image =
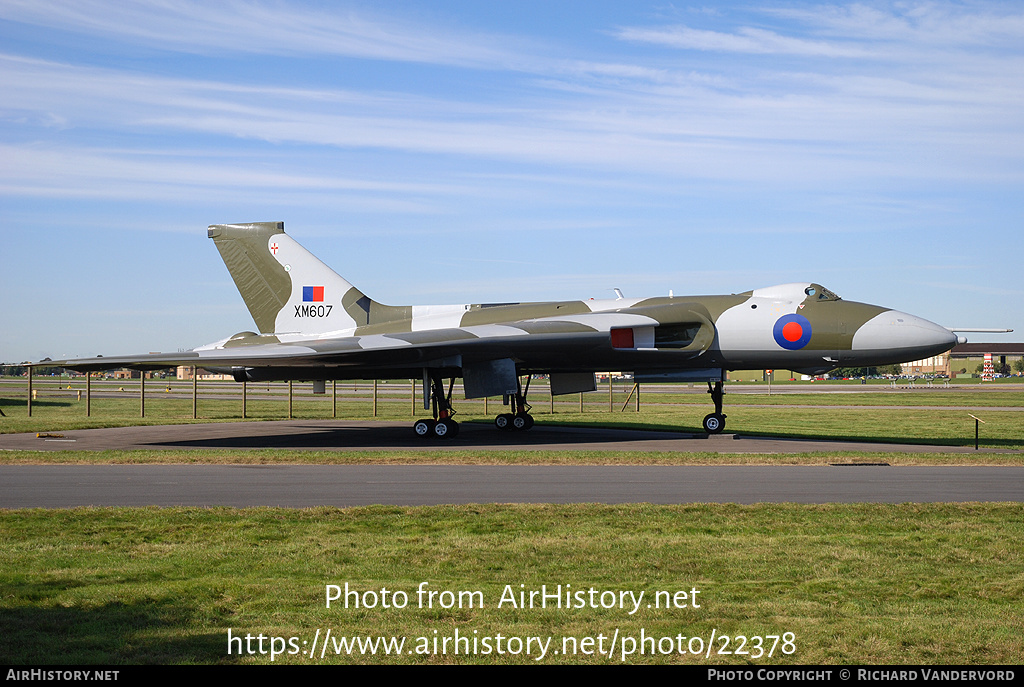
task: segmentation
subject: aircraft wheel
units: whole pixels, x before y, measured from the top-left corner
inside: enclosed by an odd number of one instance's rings
[[[414,425],[414,431],[417,436],[422,437],[429,437],[434,433],[435,421],[431,419],[422,419],[416,421]]]
[[[524,416],[526,421],[524,428],[523,426],[524,431],[529,430],[534,426],[534,418],[528,414]]]
[[[512,429],[516,431],[526,430],[527,420],[528,415],[519,414],[515,414],[512,419]]]
[[[457,422],[450,418],[437,421],[433,428],[435,436],[442,439],[451,439],[457,437],[459,430],[459,426]]]
[[[707,415],[706,415],[703,421],[703,429],[709,434],[716,434],[720,433],[724,430],[725,422],[725,416],[717,413],[712,413]]]
[[[512,424],[513,418],[512,414],[501,414],[496,417],[494,422],[496,427],[501,430],[506,431],[513,429]]]

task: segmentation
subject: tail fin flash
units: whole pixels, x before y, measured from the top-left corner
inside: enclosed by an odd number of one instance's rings
[[[207,236],[213,239],[260,332],[266,334],[297,334],[310,336],[375,324],[375,320],[390,321],[407,309],[381,306],[370,299],[286,234],[283,222],[261,222],[245,224],[210,225]]]

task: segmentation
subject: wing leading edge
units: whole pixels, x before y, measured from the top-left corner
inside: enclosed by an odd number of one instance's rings
[[[698,304],[680,303],[526,320],[413,331],[279,341],[267,340],[277,338],[247,333],[210,346],[173,354],[155,354],[58,361],[51,363],[84,372],[122,367],[157,369],[175,365],[194,365],[210,369],[230,370],[238,380],[261,381],[292,379],[419,378],[424,368],[446,369],[461,377],[462,368],[501,359],[513,360],[519,373],[585,372],[597,369],[630,369],[652,364],[660,366],[683,365],[703,354],[714,339],[714,328],[704,308]]]

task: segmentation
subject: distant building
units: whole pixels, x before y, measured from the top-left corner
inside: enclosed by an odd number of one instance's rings
[[[901,366],[903,374],[912,375],[920,374],[925,375],[937,375],[942,374],[950,377],[950,354],[946,353],[920,360],[903,363]]]
[[[992,354],[992,359],[997,370],[1008,365],[1012,368],[1014,362],[1024,357],[1024,343],[968,343],[955,346],[949,354],[950,360],[949,367],[953,374],[965,369],[968,373],[973,373],[979,364],[983,364],[985,354]]]
[[[198,379],[210,381],[219,380],[233,380],[233,376],[219,373],[214,373],[202,368],[198,368]],[[176,369],[176,378],[180,380],[193,380],[193,373],[197,368],[190,366],[178,366]]]
[[[108,378],[119,379],[139,379],[141,374],[142,374],[140,370],[121,368],[108,373]],[[144,373],[145,375],[145,379],[154,379],[154,372],[148,371]]]

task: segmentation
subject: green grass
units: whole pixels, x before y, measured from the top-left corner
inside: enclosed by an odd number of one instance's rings
[[[827,451],[796,453],[734,453],[705,451],[691,452],[587,451],[482,450],[478,449],[349,451],[295,451],[286,449],[236,450],[202,450],[8,451],[0,452],[0,464],[11,465],[48,464],[235,464],[286,465],[299,464],[336,465],[359,464],[540,465],[824,465],[840,463],[884,463],[903,466],[920,465],[1024,465],[1024,453],[927,453]]]
[[[792,407],[758,408],[736,406],[726,409],[727,418],[726,432],[762,437],[846,440],[850,441],[957,446],[973,446],[975,426],[970,414],[978,415],[987,423],[981,427],[980,445],[987,448],[1024,449],[1024,413],[1012,411],[991,411],[931,409],[906,409],[814,408]],[[551,416],[537,415],[538,424],[551,423],[577,426],[598,426],[676,431],[701,432],[699,422],[703,415],[660,409],[631,414],[609,415],[564,413]]]
[[[763,506],[713,505],[375,507],[350,509],[90,509],[0,512],[0,656],[5,663],[266,663],[270,657],[227,656],[227,631],[312,639],[317,629],[345,635],[450,636],[457,627],[462,634],[551,637],[613,635],[685,636],[795,634],[796,653],[753,660],[738,655],[627,657],[627,662],[732,663],[875,663],[972,664],[1018,663],[1024,651],[1024,523],[1020,504]],[[700,609],[641,609],[633,616],[616,609],[497,609],[503,586],[522,584],[653,592],[699,589]],[[433,590],[480,590],[486,607],[448,610],[410,607],[401,610],[324,608],[325,584],[349,584],[361,591],[386,588],[411,593],[425,580]],[[524,656],[329,656],[322,662],[405,663],[528,663]],[[620,663],[616,657],[548,655],[544,663]],[[285,655],[275,662],[310,663],[309,657]]]
[[[726,395],[726,406],[735,405],[801,405],[824,406],[918,406],[997,407],[1024,408],[1024,391],[994,391],[990,389],[968,389],[953,391],[926,389],[886,390],[882,392],[818,393],[774,393],[769,396],[766,390],[758,394],[736,393]],[[666,403],[674,402],[703,405],[708,401],[696,395],[666,395],[657,394],[656,401]],[[650,402],[654,394],[644,394],[644,403]]]
[[[735,393],[726,395],[727,432],[785,438],[827,438],[857,441],[974,446],[974,414],[982,418],[981,445],[990,448],[1024,449],[1024,392],[966,389],[840,394],[799,394],[755,395]],[[91,417],[85,417],[85,403],[43,388],[41,397],[33,405],[33,417],[27,417],[24,397],[8,386],[0,388],[0,407],[7,416],[0,418],[0,433],[27,432],[57,432],[97,427],[241,420],[241,402],[234,398],[200,398],[200,420],[192,420],[192,398],[177,398],[153,389],[147,394],[146,417],[140,419],[138,398],[94,397]],[[595,391],[582,414],[576,396],[556,404],[554,414],[545,396],[536,395],[533,413],[539,423],[606,426],[701,433],[700,421],[711,408],[706,394],[644,394],[639,414],[631,404],[624,412],[620,410],[628,394],[617,392],[614,412],[608,412],[607,396]],[[382,385],[376,419],[408,421],[425,413],[420,406],[414,414],[405,384]],[[370,388],[364,385],[357,393],[347,389],[338,400],[339,419],[374,419]],[[293,417],[300,419],[329,419],[332,415],[331,398],[313,397],[305,387],[293,402]],[[287,417],[287,396],[263,400],[252,389],[246,412],[250,420],[273,420]],[[503,407],[492,400],[485,415],[483,401],[456,400],[459,420],[489,422]],[[214,385],[207,393],[238,394],[237,384]],[[995,406],[1022,410],[994,410]]]

